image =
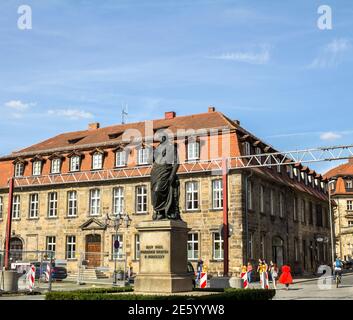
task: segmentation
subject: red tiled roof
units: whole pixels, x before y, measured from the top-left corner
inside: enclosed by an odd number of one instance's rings
[[[353,161],[351,158],[347,163],[340,165],[328,171],[324,176],[330,179],[331,178],[338,176],[351,175],[353,175]]]

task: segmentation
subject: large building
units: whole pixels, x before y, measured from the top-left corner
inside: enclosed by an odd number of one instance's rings
[[[327,172],[326,176],[329,180],[329,188],[334,204],[333,208],[334,218],[334,224],[336,244],[336,255],[345,260],[352,259],[353,255],[353,159],[351,159],[346,163],[341,165]]]
[[[88,130],[64,133],[4,157],[0,158],[0,247],[4,248],[8,209],[9,179],[14,176],[14,186],[10,248],[18,250],[11,255],[12,262],[16,260],[37,259],[36,250],[54,250],[57,259],[66,259],[69,271],[74,272],[82,259],[88,260],[88,267],[106,267],[112,272],[115,258],[120,266],[129,262],[138,273],[140,249],[139,236],[135,227],[140,221],[152,219],[149,178],[151,155],[158,142],[150,139],[161,130],[174,135],[179,151],[180,207],[182,219],[188,223],[190,230],[188,241],[188,259],[195,264],[201,257],[212,274],[223,274],[223,242],[221,230],[224,205],[222,171],[222,158],[228,158],[227,208],[231,230],[229,240],[229,270],[231,274],[239,274],[241,265],[249,261],[256,263],[259,258],[276,261],[279,265],[290,263],[296,273],[315,271],[319,264],[330,261],[329,225],[327,182],[321,175],[298,163],[276,166],[268,162],[266,167],[246,168],[237,165],[238,157],[254,154],[269,154],[277,151],[243,128],[238,121],[230,119],[210,106],[207,113],[179,117],[173,112],[166,112],[164,118],[147,122],[131,123],[101,128],[98,123],[90,124]],[[107,213],[111,216],[120,213],[128,214],[129,224],[123,223],[116,232],[120,249],[114,250],[115,228],[105,220]]]

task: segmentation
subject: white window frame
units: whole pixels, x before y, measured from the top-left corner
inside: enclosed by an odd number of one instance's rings
[[[98,216],[100,215],[101,203],[101,193],[100,189],[92,189],[90,190],[89,207],[89,212],[90,216]]]
[[[76,258],[76,236],[74,235],[70,235],[66,236],[66,254],[65,252],[66,258],[67,260],[71,260]]]
[[[115,152],[115,167],[122,167],[126,166],[127,162],[127,152],[124,150],[120,150]]]
[[[136,213],[138,214],[142,214],[147,213],[147,208],[148,210],[147,203],[147,189],[146,185],[139,185],[141,186],[136,186],[135,190],[136,194],[136,200],[135,198],[136,204]]]
[[[186,207],[186,211],[192,211],[199,210],[199,182],[197,181],[187,181],[185,184],[186,197],[185,201]]]
[[[135,255],[135,260],[140,260],[140,256],[141,254],[140,249],[141,251],[140,243],[141,245],[140,238],[140,233],[139,235],[138,233],[134,235],[134,243],[135,253],[134,251]]]
[[[99,152],[95,152],[92,156],[92,170],[101,170],[103,167],[103,154]]]
[[[298,210],[297,205],[298,199],[295,197],[294,196],[293,203],[293,217],[294,221],[298,221]]]
[[[12,219],[17,220],[21,219],[20,218],[20,214],[21,200],[20,195],[14,195],[13,198],[13,204],[12,215]]]
[[[67,215],[69,217],[76,217],[77,215],[77,207],[78,209],[77,202],[77,191],[75,190],[69,190],[67,194],[67,206],[68,210]]]
[[[48,218],[56,218],[58,215],[58,193],[56,192],[51,192],[49,193],[48,194]]]
[[[59,158],[55,158],[51,160],[51,174],[59,174],[61,171],[61,159]]]
[[[215,209],[223,209],[223,183],[222,179],[212,180],[212,208]]]
[[[260,213],[265,213],[265,189],[263,185],[260,185]]]
[[[125,253],[124,252],[124,235],[122,234],[118,234],[116,235],[112,235],[112,257],[111,257],[113,261],[116,260],[123,260],[124,258]],[[114,243],[116,239],[119,241],[119,248],[115,250]]]
[[[29,218],[32,219],[38,218],[39,214],[39,195],[38,193],[34,193],[29,195],[30,200],[29,207]]]
[[[305,223],[305,222],[306,218],[305,220],[306,203],[305,199],[302,199],[301,202],[301,222],[304,223]]]
[[[274,196],[274,191],[272,188],[270,191],[270,214],[271,216],[275,216],[275,211]]]
[[[245,142],[244,143],[244,152],[246,156],[251,154],[251,144],[247,141]]]
[[[256,147],[255,150],[255,154],[260,155],[258,154],[262,154],[262,151],[260,147]]]
[[[213,259],[216,260],[223,260],[224,256],[224,242],[221,233],[217,232],[213,232],[212,237],[212,244],[213,246],[212,251]],[[216,247],[218,246],[221,248],[217,250]]]
[[[46,251],[51,251],[55,253],[56,249],[56,236],[47,236],[46,239]]]
[[[41,160],[37,160],[32,163],[32,174],[33,176],[37,176],[41,175],[42,169],[42,162]]]
[[[15,177],[22,177],[24,174],[24,163],[22,162],[17,162],[15,165]]]
[[[120,214],[122,214],[124,210],[124,188],[122,187],[117,187],[113,189],[113,212],[115,215]]]
[[[200,160],[200,142],[198,141],[189,141],[187,145],[187,157],[188,161]]]
[[[81,157],[77,155],[75,155],[70,158],[70,172],[76,172],[80,171],[81,159]]]
[[[347,200],[347,211],[353,211],[353,200]]]
[[[190,232],[189,234],[188,232],[187,248],[188,260],[198,260],[199,256],[199,247],[200,249],[199,242],[199,234],[196,232]]]
[[[145,165],[149,164],[149,149],[147,148],[139,148],[138,151],[138,155],[137,153],[138,159],[138,165]]]
[[[280,192],[279,197],[279,214],[280,218],[283,218],[284,216],[284,196],[282,192]]]
[[[346,188],[349,189],[353,189],[353,180],[349,179],[346,181]]]

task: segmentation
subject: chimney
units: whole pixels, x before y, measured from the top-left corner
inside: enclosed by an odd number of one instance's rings
[[[96,130],[100,128],[100,123],[96,122],[94,123],[90,123],[88,126],[88,130]]]
[[[168,119],[172,119],[176,117],[176,113],[173,111],[168,111],[170,112],[165,112],[165,117],[166,121]]]
[[[208,107],[208,113],[216,112],[214,111],[216,110],[214,106],[212,106],[212,105]]]

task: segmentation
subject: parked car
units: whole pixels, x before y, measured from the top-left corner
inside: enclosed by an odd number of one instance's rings
[[[67,269],[61,266],[56,266],[54,261],[51,271],[52,280],[54,281],[58,280],[59,281],[63,280],[67,278]],[[44,279],[45,277],[45,273],[47,269],[47,264],[48,266],[49,262],[34,262],[32,263],[36,268],[35,280],[36,279]]]
[[[350,270],[348,269],[353,269],[353,259],[348,259],[350,260],[343,261],[343,269]]]

